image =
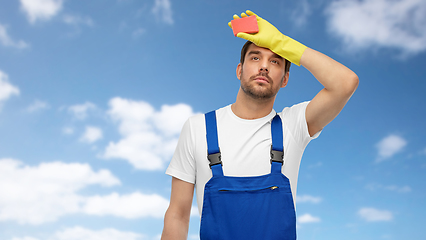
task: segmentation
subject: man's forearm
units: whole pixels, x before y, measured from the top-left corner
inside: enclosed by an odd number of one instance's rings
[[[328,91],[340,95],[344,95],[350,97],[358,86],[358,78],[356,74],[348,68],[340,63],[325,55],[319,52],[309,48],[307,48],[303,54],[301,58],[301,65],[310,71],[314,76],[324,87]]]
[[[165,215],[164,222],[164,226],[162,235],[161,240],[185,240],[187,239],[189,224],[189,218],[181,218],[172,212],[168,210]]]

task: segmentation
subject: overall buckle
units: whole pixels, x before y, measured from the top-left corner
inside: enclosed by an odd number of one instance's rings
[[[271,147],[271,152],[270,150],[271,158],[271,165],[273,161],[274,162],[278,162],[282,164],[283,164],[284,160],[283,162],[284,153],[283,151],[279,151],[275,150],[272,149],[272,145]]]
[[[208,155],[208,159],[210,162],[210,168],[215,165],[220,164],[222,165],[221,157],[221,153],[219,152],[214,154],[210,154]]]

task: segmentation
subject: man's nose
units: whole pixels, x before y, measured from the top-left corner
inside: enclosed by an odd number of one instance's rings
[[[267,73],[269,71],[267,66],[261,66],[259,70],[261,72],[266,72]]]
[[[259,68],[259,72],[266,72],[270,71],[268,69],[268,63],[266,61],[262,61],[260,64]]]

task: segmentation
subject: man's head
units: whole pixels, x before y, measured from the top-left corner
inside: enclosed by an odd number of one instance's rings
[[[287,69],[290,64],[286,64],[286,60],[270,50],[266,48],[263,48],[251,43],[247,43],[243,46],[241,62],[238,64],[236,73],[238,78],[241,82],[241,91],[251,98],[264,101],[274,100],[277,93],[278,93],[279,89],[285,87],[288,81],[289,73]]]

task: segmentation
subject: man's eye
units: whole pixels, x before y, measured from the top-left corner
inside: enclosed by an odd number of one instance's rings
[[[260,58],[256,57],[253,57],[252,60],[258,60]]]
[[[278,61],[274,60],[271,60],[272,63],[277,64],[278,64]]]

